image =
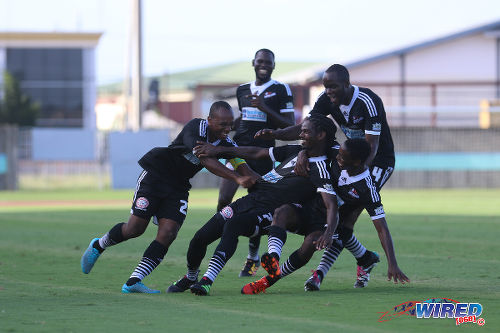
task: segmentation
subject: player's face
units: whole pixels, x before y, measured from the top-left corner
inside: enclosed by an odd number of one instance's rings
[[[349,86],[347,83],[340,80],[335,72],[325,72],[323,76],[323,84],[325,88],[325,92],[335,106],[338,106],[342,104],[348,105],[350,101],[347,101],[347,90]]]
[[[353,161],[349,152],[346,148],[344,144],[342,144],[336,157],[337,162],[340,168],[343,169],[347,169],[352,167],[355,165],[355,161]]]
[[[319,135],[312,125],[312,124],[309,120],[305,120],[302,124],[301,127],[301,131],[298,137],[302,140],[301,144],[305,149],[309,149],[315,146],[319,140],[318,135]]]
[[[252,62],[256,75],[256,79],[264,83],[270,80],[272,72],[273,72],[275,65],[273,56],[268,52],[258,52],[255,58]]]
[[[214,113],[212,117],[209,116],[207,119],[210,133],[211,137],[215,137],[217,139],[225,139],[229,133],[233,125],[234,118],[233,115],[232,110],[229,110],[221,108]]]

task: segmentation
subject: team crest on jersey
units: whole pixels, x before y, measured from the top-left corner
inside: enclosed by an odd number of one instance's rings
[[[372,128],[372,130],[377,131],[381,131],[381,124],[379,123],[373,123]]]
[[[352,189],[347,193],[351,196],[355,198],[359,198],[359,196],[357,192],[353,187]]]
[[[225,206],[220,212],[220,213],[225,219],[229,219],[233,217],[233,211],[231,207],[229,206]]]
[[[267,92],[264,94],[264,98],[269,98],[276,95],[276,93],[274,92]]]
[[[139,197],[136,201],[135,208],[144,211],[149,206],[149,202],[147,198],[143,197]]]
[[[353,119],[353,123],[354,123],[356,124],[361,122],[364,118],[365,117],[355,117],[354,115]]]
[[[384,214],[384,211],[383,206],[380,206],[375,209],[375,214],[379,215]]]

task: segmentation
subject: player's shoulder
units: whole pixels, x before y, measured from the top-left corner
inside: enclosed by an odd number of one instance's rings
[[[329,171],[329,167],[331,160],[328,156],[324,155],[322,156],[315,157],[311,157],[307,160],[309,160],[310,169],[310,173],[315,173],[319,174],[320,177],[326,179],[331,179],[330,173]]]
[[[204,137],[207,135],[208,125],[208,123],[206,119],[196,118],[194,118],[188,122],[183,128],[194,132],[198,134],[199,136]]]
[[[291,89],[287,83],[284,83],[273,79],[271,87],[272,87],[275,89],[283,92],[290,96],[292,96],[292,92]]]
[[[365,102],[369,102],[370,100],[377,101],[381,100],[379,96],[374,92],[370,89],[365,87],[358,87],[359,89],[358,99],[362,99]]]

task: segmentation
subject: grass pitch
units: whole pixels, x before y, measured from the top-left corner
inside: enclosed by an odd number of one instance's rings
[[[120,290],[155,234],[156,227],[152,224],[143,236],[108,249],[98,261],[89,275],[81,274],[79,260],[91,238],[100,236],[116,223],[127,220],[132,191],[97,192],[0,192],[0,332],[313,332],[455,332],[459,330],[500,331],[500,248],[498,239],[500,226],[500,190],[425,190],[405,191],[388,189],[381,192],[394,242],[399,265],[412,281],[409,285],[401,286],[386,281],[387,264],[375,230],[367,215],[362,215],[355,228],[356,236],[369,248],[381,254],[381,263],[374,270],[368,288],[354,290],[355,260],[345,251],[325,279],[319,292],[305,293],[302,285],[319,261],[321,253],[317,253],[307,266],[280,281],[263,295],[240,295],[242,285],[261,277],[264,272],[261,267],[255,278],[237,278],[246,256],[248,240],[242,237],[237,252],[216,280],[208,297],[198,297],[189,293],[149,295],[136,294],[124,295]],[[190,237],[214,213],[217,190],[192,190],[187,219],[162,264],[144,281],[147,286],[163,290],[185,273],[185,257]],[[393,307],[408,301],[423,301],[432,298],[448,298],[463,302],[482,303],[485,325],[481,327],[474,323],[466,323],[457,328],[453,319],[419,319],[405,315],[397,316]],[[290,234],[282,258],[286,257],[302,242],[299,236]],[[212,244],[201,267],[203,273],[214,248]],[[260,252],[265,252],[267,238],[263,237]],[[382,318],[391,320],[379,323],[381,315],[388,313]]]

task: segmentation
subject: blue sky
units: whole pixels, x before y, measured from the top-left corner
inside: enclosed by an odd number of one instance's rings
[[[309,61],[331,63],[336,62],[345,63],[360,59],[500,20],[500,0],[423,0],[415,1],[393,0],[368,0],[348,1],[326,0],[296,0],[250,1],[226,0],[197,1],[143,0],[143,38],[144,70],[146,76],[238,61],[250,61],[257,49],[264,47],[272,49],[275,53],[278,67],[280,61]],[[97,76],[99,84],[121,79],[124,75],[131,6],[129,0],[0,0],[0,31],[62,31],[103,32],[97,51]]]

